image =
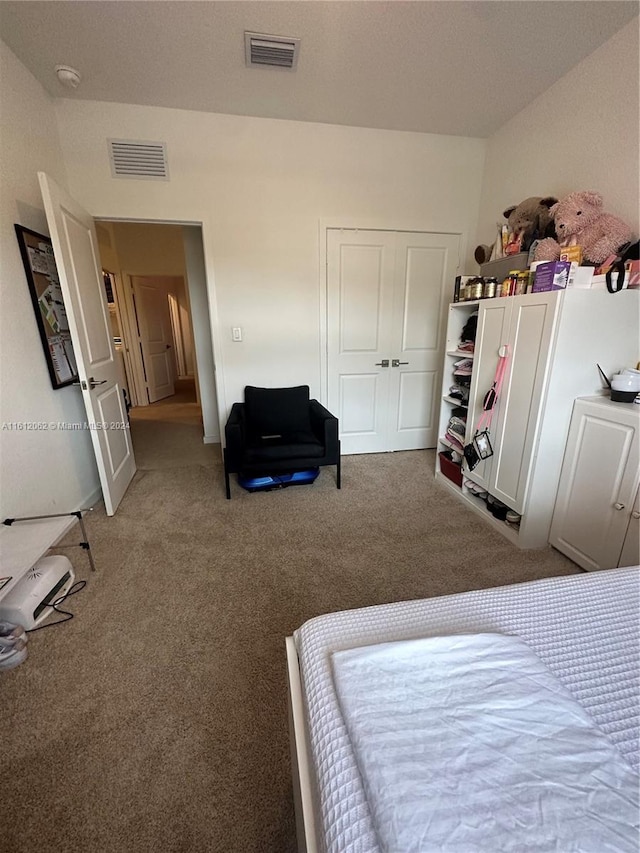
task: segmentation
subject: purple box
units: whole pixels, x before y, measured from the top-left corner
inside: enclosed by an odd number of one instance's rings
[[[571,263],[567,261],[558,261],[556,262],[547,262],[537,265],[535,271],[535,277],[532,292],[539,292],[566,289],[571,267]]]

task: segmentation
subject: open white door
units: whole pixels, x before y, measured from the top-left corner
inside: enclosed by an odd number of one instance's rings
[[[39,171],[38,176],[76,357],[80,382],[107,514],[113,516],[136,470],[116,355],[113,344],[106,298],[102,281],[97,239],[93,219],[46,174]]]
[[[150,277],[132,276],[131,278],[135,299],[135,305],[147,384],[149,404],[175,394],[172,364],[172,347],[171,320],[167,291],[155,286]]]

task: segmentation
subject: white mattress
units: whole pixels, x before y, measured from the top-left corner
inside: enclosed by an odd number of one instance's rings
[[[619,569],[544,580],[436,598],[404,602],[330,614],[310,620],[295,633],[310,730],[310,746],[317,779],[318,809],[328,853],[379,853],[379,846],[350,740],[342,718],[333,681],[330,656],[333,651],[384,642],[455,633],[507,633],[522,637],[571,693],[637,772],[639,764],[640,659],[639,655],[640,569]]]

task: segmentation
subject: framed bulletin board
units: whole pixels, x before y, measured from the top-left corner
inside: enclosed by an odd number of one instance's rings
[[[77,365],[73,349],[63,297],[50,238],[17,224],[15,228],[47,364],[53,388],[57,389],[71,384],[78,379]]]

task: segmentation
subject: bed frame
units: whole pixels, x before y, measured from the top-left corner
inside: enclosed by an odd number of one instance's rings
[[[288,672],[288,697],[291,762],[297,841],[299,853],[321,853],[324,846],[318,834],[320,822],[314,806],[316,802],[314,777],[309,748],[309,737],[304,707],[298,655],[293,637],[289,635],[286,639],[287,668]]]

